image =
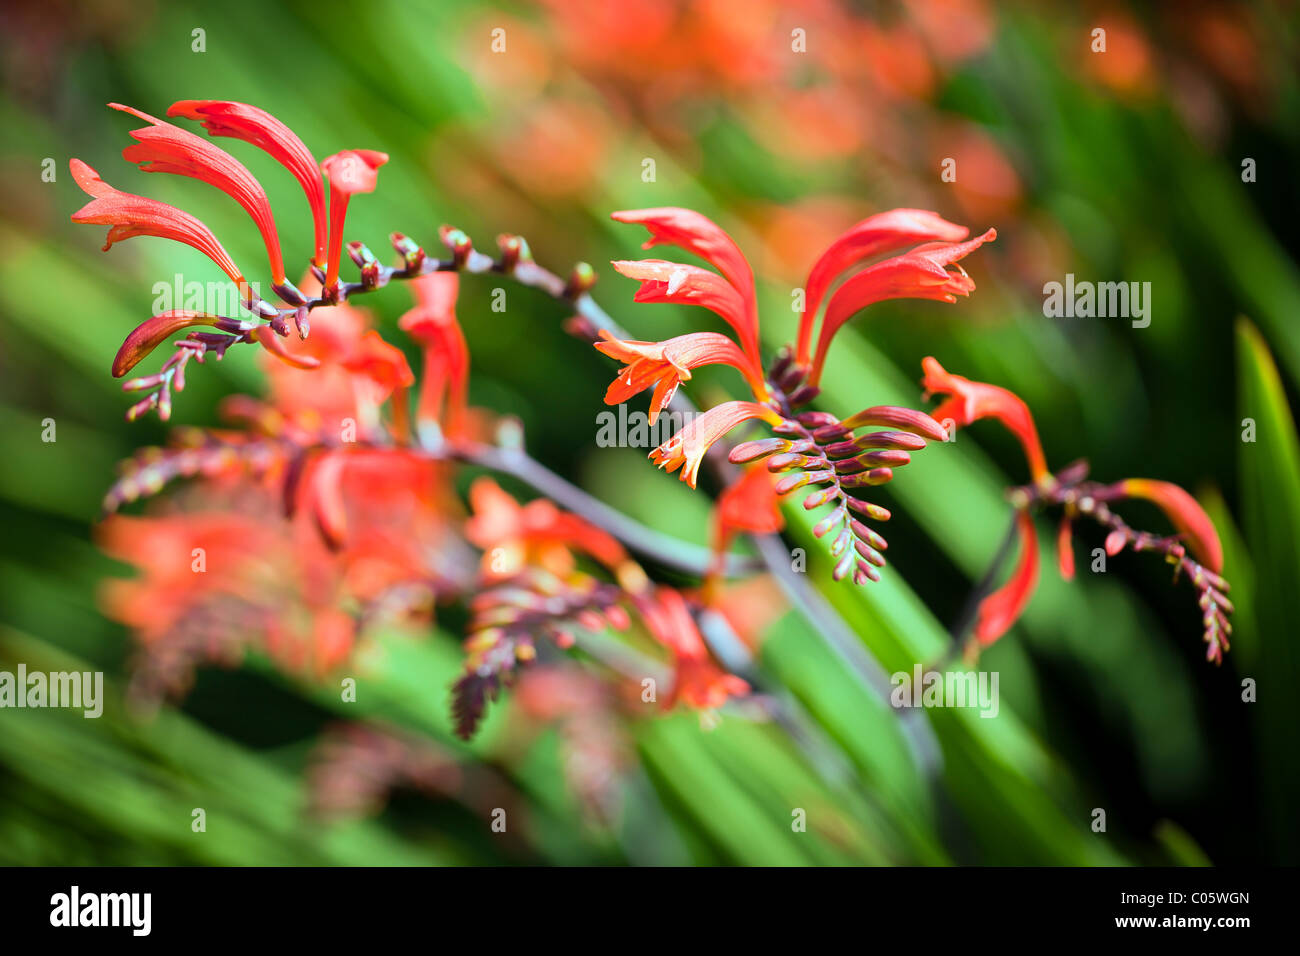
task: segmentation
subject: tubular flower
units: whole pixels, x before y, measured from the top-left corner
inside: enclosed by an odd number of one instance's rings
[[[254,221],[266,246],[274,284],[283,285],[285,277],[282,253],[269,201],[262,186],[245,166],[225,151],[201,137],[128,106],[111,102],[110,108],[128,113],[152,125],[130,132],[138,142],[122,151],[125,159],[138,164],[143,171],[172,173],[198,179],[216,187],[235,199]]]
[[[935,213],[922,210],[901,208],[873,215],[852,226],[831,244],[812,267],[805,284],[805,306],[800,319],[796,357],[798,364],[807,365],[810,359],[811,335],[819,308],[833,282],[850,267],[862,261],[918,243],[935,240],[949,242],[961,241],[969,234],[968,228],[947,221]]]
[[[669,472],[682,468],[680,479],[694,489],[697,483],[700,465],[709,448],[735,426],[750,419],[761,418],[771,424],[779,424],[782,419],[767,406],[745,401],[731,401],[719,404],[689,421],[678,433],[651,452],[649,456],[654,463]]]
[[[1037,539],[1032,516],[1026,511],[1020,510],[1016,517],[1020,549],[1020,559],[1008,582],[980,602],[975,630],[975,636],[980,645],[987,646],[993,643],[1011,627],[1023,612],[1037,585],[1039,573],[1039,560]]]
[[[876,263],[846,281],[831,297],[823,319],[809,380],[814,385],[818,383],[830,343],[839,329],[860,310],[881,301],[898,298],[922,298],[954,303],[959,295],[966,296],[975,289],[975,284],[957,262],[986,242],[996,240],[996,230],[990,229],[980,236],[960,243],[931,242],[921,245],[905,254]],[[948,270],[954,264],[955,271]]]
[[[242,333],[252,329],[254,324],[199,311],[181,310],[169,310],[147,320],[131,332],[121,346],[113,362],[112,373],[115,377],[122,377],[157,347],[161,342],[185,328],[196,326],[215,327],[223,331]]]
[[[308,200],[313,220],[315,247],[313,263],[323,269],[326,264],[326,209],[323,179],[315,159],[300,138],[278,119],[258,107],[236,102],[205,100],[184,100],[171,104],[167,116],[183,116],[201,122],[210,135],[234,137],[259,147],[281,163],[300,183]]]
[[[949,373],[931,356],[923,360],[923,385],[927,392],[950,396],[931,412],[931,416],[941,422],[951,420],[956,427],[964,427],[982,418],[995,418],[1013,433],[1020,442],[1026,456],[1034,482],[1040,485],[1051,480],[1033,417],[1024,401],[1008,390],[994,385],[974,381]]]
[[[412,283],[418,303],[399,320],[399,327],[421,345],[424,361],[416,421],[421,425],[436,425],[449,434],[458,434],[465,426],[464,417],[467,404],[469,357],[466,342],[455,312],[460,277],[455,272],[440,272],[418,277]]]
[[[1164,481],[1148,479],[1128,479],[1112,485],[1112,490],[1125,497],[1145,499],[1154,503],[1164,512],[1198,560],[1216,574],[1222,573],[1223,555],[1221,542],[1212,521],[1193,496],[1176,484]]]
[[[759,347],[758,321],[753,272],[746,259],[729,235],[709,219],[693,211],[675,207],[614,212],[611,217],[617,221],[644,225],[652,234],[642,247],[648,249],[660,244],[676,245],[704,259],[720,271],[726,283],[716,281],[715,274],[697,267],[646,259],[643,263],[615,262],[615,268],[625,275],[643,280],[636,302],[678,302],[703,305],[718,313],[737,333],[741,348],[760,381],[762,365]],[[755,396],[763,400],[767,394],[760,392]]]
[[[741,344],[742,362],[738,366],[752,385],[757,381],[756,397],[765,397],[761,361],[757,353],[756,334],[746,329],[749,319],[743,299],[733,286],[716,273],[699,267],[659,260],[613,261],[613,266],[621,274],[642,282],[634,298],[637,303],[673,303],[699,305],[712,310],[737,331]]]
[[[757,393],[762,387],[762,378],[756,379],[743,353],[729,337],[714,332],[690,333],[658,343],[618,340],[601,330],[602,341],[595,343],[596,349],[626,365],[605,393],[605,403],[615,406],[647,388],[654,387],[649,410],[649,423],[653,425],[661,411],[668,405],[681,382],[691,379],[691,369],[713,364],[727,364],[739,369]]]
[[[70,162],[70,170],[77,184],[93,199],[71,216],[73,222],[84,224],[110,225],[103,250],[107,251],[116,242],[139,236],[153,236],[178,241],[197,249],[214,262],[239,288],[246,301],[253,301],[251,288],[232,259],[209,229],[193,216],[165,203],[120,191],[103,181],[95,170],[75,157]]]
[[[330,181],[330,193],[328,263],[324,287],[327,292],[336,288],[342,248],[342,237],[349,199],[353,194],[374,192],[377,181],[377,169],[388,161],[388,154],[371,150],[345,150],[323,160],[320,167]]]

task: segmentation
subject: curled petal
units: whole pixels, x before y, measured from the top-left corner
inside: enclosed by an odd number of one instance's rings
[[[757,328],[749,317],[744,299],[729,282],[714,272],[692,265],[651,259],[634,261],[615,261],[611,264],[619,273],[642,282],[634,298],[638,303],[670,303],[700,305],[716,313],[735,330],[752,371],[759,375]]]
[[[996,230],[990,229],[980,236],[961,243],[926,243],[903,255],[887,259],[869,267],[846,281],[831,297],[823,320],[809,380],[810,384],[818,384],[829,344],[839,329],[858,312],[872,304],[893,298],[916,298],[955,302],[958,295],[964,296],[975,290],[975,284],[959,265],[952,272],[948,268],[983,244],[996,239]]]
[[[812,327],[821,304],[832,283],[851,266],[870,258],[928,240],[954,242],[964,239],[969,233],[968,228],[945,220],[936,213],[922,210],[901,208],[873,215],[852,226],[831,244],[812,267],[805,285],[806,303],[800,322],[797,356],[801,365],[808,362]]]
[[[112,102],[111,108],[131,114],[151,125],[130,132],[137,143],[123,150],[124,159],[139,164],[142,171],[172,173],[198,179],[216,187],[235,199],[254,221],[266,246],[274,282],[281,285],[285,280],[282,253],[269,201],[260,183],[245,166],[221,148],[197,135],[131,107]]]
[[[694,489],[697,484],[699,467],[710,446],[738,424],[751,419],[761,418],[773,424],[779,423],[780,417],[768,407],[751,402],[732,401],[720,404],[694,418],[671,438],[652,451],[649,456],[658,466],[670,472],[682,467],[680,478]]]
[[[324,267],[326,251],[326,212],[323,180],[315,159],[300,138],[278,119],[258,107],[229,101],[188,100],[172,103],[167,116],[183,116],[201,122],[210,135],[234,137],[257,146],[281,163],[297,180],[305,192],[312,214],[315,239],[315,264]]]
[[[1176,484],[1152,479],[1129,479],[1114,485],[1125,497],[1146,499],[1159,506],[1185,541],[1189,549],[1198,560],[1216,574],[1222,573],[1223,554],[1221,542],[1212,521],[1193,496]]]
[[[728,234],[705,216],[677,206],[613,212],[610,217],[618,222],[643,224],[651,232],[651,237],[642,247],[647,250],[659,244],[676,245],[706,260],[724,275],[740,296],[752,321],[757,322],[753,272],[742,252]],[[754,336],[756,341],[757,331],[755,327]]]
[[[1011,627],[1023,612],[1037,584],[1039,571],[1038,545],[1032,517],[1025,510],[1017,513],[1017,525],[1020,543],[1020,560],[1010,579],[1003,586],[983,600],[979,607],[975,635],[981,645],[987,646],[993,643]]]
[[[1009,390],[993,385],[974,381],[949,373],[931,356],[923,360],[924,379],[923,384],[927,392],[951,396],[930,413],[938,421],[952,421],[956,427],[964,427],[981,418],[995,418],[1013,433],[1022,445],[1033,478],[1037,483],[1050,477],[1034,420],[1025,402]]]
[[[193,216],[165,203],[119,191],[102,180],[94,169],[75,157],[70,162],[70,170],[76,183],[94,198],[71,217],[75,223],[111,225],[104,248],[105,252],[116,242],[138,236],[152,236],[170,239],[184,243],[203,253],[231,278],[247,297],[250,291],[247,283],[232,259],[209,229]]]
[[[755,380],[746,357],[729,337],[716,333],[692,333],[657,343],[615,340],[602,330],[601,341],[594,343],[598,350],[624,363],[626,367],[608,388],[605,397],[606,404],[616,405],[647,388],[656,386],[649,413],[649,421],[652,426],[658,415],[668,404],[680,383],[690,379],[692,369],[713,364],[727,364],[739,369],[755,389],[762,387],[761,379]]]

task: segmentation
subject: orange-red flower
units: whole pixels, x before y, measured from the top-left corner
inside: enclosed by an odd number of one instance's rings
[[[1159,506],[1186,542],[1189,549],[1198,560],[1216,574],[1222,573],[1223,552],[1220,540],[1212,521],[1193,496],[1176,484],[1152,479],[1126,479],[1111,487],[1127,497],[1149,500]]]
[[[697,484],[699,467],[710,446],[738,424],[751,419],[760,418],[777,425],[781,418],[767,406],[745,401],[730,401],[718,405],[692,419],[675,435],[652,451],[649,456],[657,465],[669,472],[682,468],[680,479],[694,489]]]
[[[536,499],[522,506],[490,478],[479,478],[471,486],[469,494],[473,514],[465,526],[466,538],[483,550],[483,572],[491,579],[509,578],[527,565],[539,565],[560,576],[568,575],[574,568],[573,549],[585,553],[619,575],[621,583],[630,590],[640,589],[643,577],[621,544],[606,532],[575,515],[562,511],[547,499]]]
[[[652,234],[642,247],[648,249],[658,244],[676,245],[704,259],[720,271],[722,277],[698,267],[655,260],[636,262],[614,262],[615,268],[625,275],[643,281],[636,298],[640,302],[675,302],[703,305],[720,315],[736,332],[754,378],[762,382],[762,364],[759,346],[758,321],[753,272],[743,254],[728,234],[705,216],[676,206],[615,212],[611,215],[616,221],[643,224]],[[766,398],[765,390],[755,392],[759,399]]]
[[[757,397],[765,396],[761,362],[758,354],[756,329],[752,329],[750,315],[742,297],[731,283],[716,273],[696,266],[659,260],[613,261],[614,268],[623,275],[640,281],[641,285],[633,300],[639,303],[673,303],[699,305],[709,309],[726,321],[737,333],[740,340],[742,360],[737,366],[751,383],[758,382]]]
[[[749,685],[743,679],[725,672],[710,657],[707,646],[682,595],[671,588],[662,587],[655,589],[653,601],[643,602],[641,610],[650,632],[672,653],[675,673],[674,685],[665,706],[680,702],[696,709],[709,710],[718,708],[731,696],[739,696],[749,693]]]
[[[936,213],[921,210],[900,208],[870,216],[849,228],[827,248],[812,267],[805,284],[805,306],[800,319],[796,358],[800,364],[807,365],[810,359],[811,334],[820,305],[833,282],[850,267],[866,260],[917,243],[934,240],[953,242],[965,239],[969,228],[946,221]]]
[[[456,272],[438,272],[417,278],[411,282],[418,303],[399,320],[399,327],[419,343],[423,351],[423,371],[418,402],[417,421],[420,425],[437,425],[445,434],[459,434],[466,425],[464,418],[467,402],[469,354],[462,330],[454,312],[460,283]]]
[[[313,263],[323,269],[326,264],[326,212],[323,180],[315,159],[300,138],[278,119],[257,107],[237,102],[204,100],[184,100],[172,104],[167,116],[184,116],[201,122],[210,135],[235,137],[261,148],[282,164],[297,179],[307,196],[313,220],[315,244]]]
[[[113,361],[112,374],[116,377],[121,377],[148,355],[163,341],[182,329],[195,326],[209,326],[233,333],[241,333],[253,329],[253,323],[230,319],[209,313],[187,310],[168,310],[147,320],[133,330],[124,341]]]
[[[923,384],[927,392],[950,396],[930,413],[939,422],[952,421],[956,427],[964,427],[982,418],[996,418],[1018,438],[1025,453],[1033,480],[1039,483],[1049,480],[1050,476],[1033,417],[1024,401],[1008,390],[991,384],[976,382],[948,372],[931,356],[923,360],[924,377]]]
[[[1009,629],[1024,611],[1037,585],[1039,573],[1038,547],[1033,518],[1027,511],[1020,510],[1016,517],[1020,549],[1020,559],[1009,580],[980,603],[975,631],[975,637],[981,645],[987,646],[993,643]]]
[[[602,329],[601,340],[594,345],[598,350],[622,363],[626,366],[606,390],[605,403],[615,406],[649,387],[654,387],[649,410],[649,423],[653,425],[661,411],[667,407],[680,383],[690,379],[692,369],[713,364],[727,364],[739,369],[757,393],[763,386],[761,377],[756,379],[744,355],[732,339],[722,334],[705,332],[687,334],[661,342],[618,341]]]
[[[93,199],[71,216],[74,223],[110,225],[103,250],[107,251],[114,243],[138,236],[152,236],[179,241],[200,251],[215,263],[239,288],[245,299],[251,301],[251,289],[235,263],[210,230],[193,216],[165,203],[120,191],[103,181],[95,170],[75,157],[70,162],[70,170],[76,183]]]
[[[221,148],[197,135],[131,107],[111,102],[111,108],[130,114],[152,125],[130,132],[137,143],[124,149],[123,157],[138,164],[143,171],[172,173],[198,179],[216,187],[235,199],[254,221],[266,246],[274,284],[281,285],[285,279],[283,258],[269,201],[262,186],[245,166]]]
[[[330,181],[328,264],[324,287],[328,291],[336,288],[342,248],[342,237],[349,199],[353,194],[373,192],[376,186],[378,168],[388,161],[388,155],[376,150],[344,150],[323,160],[320,167]]]
[[[975,283],[957,262],[982,245],[996,238],[996,230],[990,229],[979,237],[958,243],[938,242],[925,243],[906,253],[872,265],[845,281],[830,299],[823,319],[809,379],[810,384],[818,384],[830,343],[840,328],[859,311],[880,301],[898,298],[922,298],[954,303],[958,295],[965,296],[975,290]],[[955,271],[947,268],[955,264]]]

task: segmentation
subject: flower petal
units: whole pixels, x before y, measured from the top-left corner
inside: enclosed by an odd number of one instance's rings
[[[812,327],[822,301],[834,280],[852,266],[867,259],[928,240],[959,241],[968,236],[969,228],[945,220],[936,213],[917,209],[899,208],[873,215],[852,226],[831,244],[812,267],[805,284],[805,308],[801,316],[797,354],[798,362],[808,362]]]
[[[198,179],[216,187],[235,199],[254,221],[266,246],[274,283],[282,285],[285,279],[282,253],[269,201],[260,183],[245,166],[221,148],[193,133],[128,106],[111,102],[110,108],[131,114],[151,125],[130,132],[137,143],[124,149],[123,156],[147,172],[166,172]]]
[[[1039,570],[1038,546],[1033,519],[1027,511],[1019,511],[1016,516],[1020,543],[1020,560],[1010,579],[1000,588],[980,602],[975,632],[975,637],[981,645],[987,646],[993,643],[1009,629],[1024,611],[1037,585]]]
[[[277,118],[257,107],[237,102],[205,100],[184,100],[171,104],[167,116],[183,116],[201,122],[210,135],[234,137],[259,147],[276,159],[297,179],[306,194],[312,214],[315,240],[315,264],[324,267],[326,251],[326,214],[324,184],[319,167],[311,153],[299,137]]]
[[[996,239],[996,230],[990,229],[979,237],[960,243],[927,243],[906,253],[875,264],[855,275],[838,288],[828,303],[822,324],[809,382],[814,385],[818,383],[830,342],[841,327],[859,311],[880,301],[898,298],[919,298],[953,303],[958,295],[969,295],[976,285],[962,269],[950,273],[947,267],[960,260],[983,244]]]
[[[206,255],[233,280],[247,297],[250,292],[248,284],[231,258],[210,230],[193,216],[165,203],[119,191],[103,181],[95,170],[75,157],[70,162],[70,170],[76,183],[94,199],[71,216],[76,223],[111,225],[103,250],[108,251],[113,243],[137,236],[152,236],[170,239],[189,245]]]
[[[1008,390],[991,384],[976,382],[948,372],[932,357],[923,358],[924,386],[927,391],[951,396],[930,413],[939,422],[952,421],[956,427],[964,427],[981,418],[996,418],[1020,440],[1027,459],[1033,480],[1038,483],[1050,477],[1041,444],[1032,415],[1024,401]]]

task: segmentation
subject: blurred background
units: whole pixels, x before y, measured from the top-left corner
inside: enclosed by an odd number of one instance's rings
[[[1296,863],[1300,856],[1295,735],[1299,728],[1300,459],[1292,411],[1300,376],[1298,20],[1293,3],[806,2],[797,11],[767,0],[309,3],[14,0],[0,14],[0,333],[0,669],[103,669],[109,697],[101,720],[57,710],[0,711],[0,862],[11,864],[832,863]],[[920,358],[1014,390],[1032,406],[1052,467],[1086,456],[1097,479],[1166,478],[1194,491],[1218,524],[1237,607],[1233,645],[1221,669],[1205,664],[1194,592],[1153,556],[1122,554],[1094,575],[1083,560],[1101,536],[1079,528],[1080,577],[1062,584],[1045,522],[1042,582],[1023,620],[980,661],[1000,674],[1001,715],[928,711],[939,749],[933,769],[918,761],[893,715],[859,687],[794,613],[767,620],[758,654],[765,677],[805,714],[800,734],[741,708],[707,731],[692,712],[628,722],[597,703],[543,715],[558,691],[540,680],[508,696],[469,745],[451,735],[447,688],[459,670],[462,621],[449,616],[420,636],[374,634],[360,651],[368,693],[341,705],[335,684],[281,671],[256,655],[200,671],[190,693],[145,715],[122,703],[136,651],[130,633],[99,610],[104,581],[132,573],[97,549],[93,529],[116,462],[167,434],[154,418],[129,425],[109,363],[126,333],[150,314],[153,282],[183,270],[220,279],[191,249],[148,239],[99,253],[103,233],[68,221],[85,200],[66,171],[69,157],[85,159],[117,187],[167,200],[204,219],[240,263],[260,261],[260,240],[234,202],[187,179],[144,176],[119,157],[134,124],[103,105],[123,101],[156,115],[185,98],[241,99],[274,112],[321,157],[346,147],[388,151],[378,191],[353,203],[347,234],[381,251],[395,229],[434,247],[440,223],[459,225],[487,250],[501,231],[526,235],[539,262],[563,274],[580,259],[597,267],[596,299],[637,338],[657,340],[704,326],[704,312],[640,305],[607,261],[634,257],[643,231],[609,222],[610,210],[665,205],[695,207],[729,230],[755,266],[768,350],[794,336],[791,294],[829,240],[868,213],[917,206],[999,237],[964,263],[980,290],[956,306],[906,300],[874,307],[838,337],[821,405],[842,415],[875,403],[920,404]],[[1019,448],[992,424],[927,453],[887,488],[891,565],[879,587],[834,587],[814,546],[810,572],[888,672],[938,657],[969,590],[992,560],[1010,516],[1002,489],[1026,480]],[[520,417],[534,456],[649,525],[705,544],[709,499],[650,467],[640,449],[597,449],[595,419],[612,366],[561,330],[562,307],[514,285],[504,313],[490,311],[491,280],[464,279],[459,313],[472,353],[471,402]],[[1043,317],[1043,284],[1078,280],[1151,282],[1151,321]],[[263,389],[259,363],[240,352],[192,371],[173,422],[211,426],[223,395]],[[291,262],[308,253],[309,222],[297,185],[255,148],[222,139],[267,185]],[[364,301],[390,341],[410,296],[395,288]],[[702,369],[688,388],[698,403],[721,396],[735,381]],[[1164,528],[1157,511],[1124,510],[1137,527]],[[489,813],[504,805],[518,823],[494,835]],[[801,514],[788,513],[791,543],[810,541]],[[808,833],[791,832],[791,807],[807,809]],[[206,808],[207,833],[191,831],[191,808]],[[1258,702],[1243,703],[1243,680],[1256,680]]]

